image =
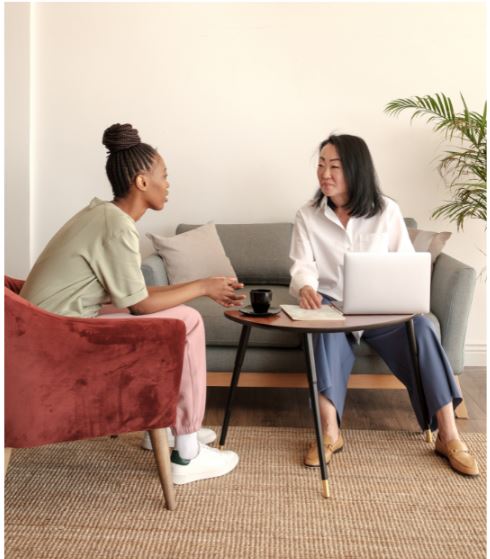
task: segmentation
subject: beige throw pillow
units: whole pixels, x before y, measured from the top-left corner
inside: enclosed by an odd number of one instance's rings
[[[208,224],[172,237],[162,237],[147,233],[147,237],[151,240],[157,253],[163,258],[170,284],[181,283],[212,276],[226,276],[237,277],[226,254],[214,224]]]
[[[439,233],[421,230],[413,228],[408,228],[408,232],[413,245],[417,252],[431,252],[431,262],[433,264],[443,249],[445,244],[450,237],[452,233],[448,232],[441,232]]]

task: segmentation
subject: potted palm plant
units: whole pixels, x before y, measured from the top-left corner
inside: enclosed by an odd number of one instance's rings
[[[434,210],[432,217],[445,217],[455,222],[458,230],[463,228],[464,221],[469,218],[487,220],[486,168],[487,149],[486,130],[487,102],[485,102],[482,114],[469,110],[465,99],[461,93],[463,111],[455,112],[452,100],[443,93],[421,97],[402,98],[391,101],[385,106],[385,112],[395,117],[405,110],[413,111],[411,119],[425,117],[427,122],[432,125],[435,131],[443,134],[445,139],[451,141],[451,147],[445,150],[438,164],[439,173],[446,181],[452,198]]]

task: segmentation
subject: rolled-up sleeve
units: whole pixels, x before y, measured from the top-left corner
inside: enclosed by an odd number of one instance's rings
[[[306,285],[310,286],[317,291],[319,284],[319,275],[305,221],[300,209],[297,213],[293,229],[290,252],[290,257],[293,261],[293,265],[290,269],[291,278],[290,289],[290,294],[299,299],[299,290]]]
[[[112,303],[119,308],[128,308],[149,296],[141,269],[141,257],[139,249],[139,240],[137,232],[129,229],[105,239],[102,245],[101,256],[97,261],[95,273],[111,298]]]

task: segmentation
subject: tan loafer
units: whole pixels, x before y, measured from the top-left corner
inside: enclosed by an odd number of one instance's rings
[[[335,444],[330,436],[324,436],[324,440],[325,462],[328,464],[331,460],[333,454],[342,450],[344,445],[344,441],[341,433],[339,433],[339,436]],[[304,457],[304,465],[310,467],[320,467],[320,462],[317,447],[317,443],[315,440],[310,446]]]
[[[479,471],[477,462],[474,456],[470,452],[468,448],[464,442],[460,440],[454,440],[444,443],[437,437],[435,445],[435,452],[440,455],[447,458],[452,469],[459,473],[471,476],[475,476],[479,475]]]

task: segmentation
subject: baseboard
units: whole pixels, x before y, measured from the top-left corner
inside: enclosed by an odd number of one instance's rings
[[[486,344],[482,343],[465,344],[464,363],[465,366],[486,366],[487,361],[486,348]]]
[[[260,387],[275,388],[308,388],[307,378],[305,373],[277,372],[241,372],[238,386],[243,387],[252,387],[256,388]],[[390,374],[355,374],[350,376],[348,384],[348,388],[353,389],[405,389],[404,385],[394,376]],[[231,372],[216,372],[208,371],[207,376],[207,387],[229,387],[231,383]]]

